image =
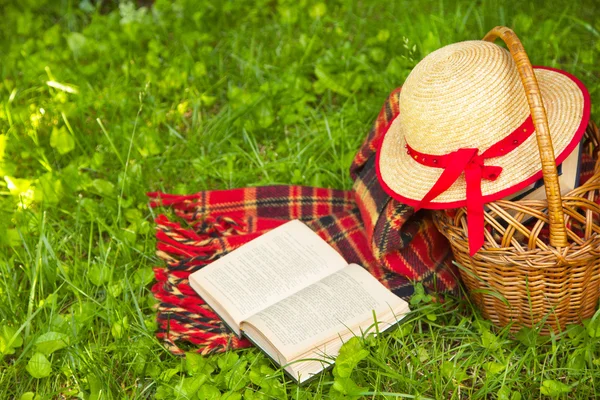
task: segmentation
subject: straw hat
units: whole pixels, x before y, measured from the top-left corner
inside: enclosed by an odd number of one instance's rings
[[[377,153],[377,173],[384,190],[393,197],[416,208],[440,209],[467,206],[468,213],[476,208],[483,208],[483,203],[500,199],[514,193],[541,178],[541,166],[539,152],[525,92],[512,57],[508,51],[498,45],[484,41],[467,41],[446,46],[428,55],[412,70],[401,90],[399,101],[400,113],[392,122],[385,133]],[[573,76],[563,71],[544,67],[534,67],[546,111],[557,163],[561,163],[573,150],[581,140],[589,118],[590,108],[589,94],[581,82]],[[475,198],[476,206],[469,198]]]

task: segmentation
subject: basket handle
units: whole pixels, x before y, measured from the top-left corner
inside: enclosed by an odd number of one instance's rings
[[[530,61],[521,42],[513,31],[506,27],[499,26],[494,28],[484,37],[484,41],[493,42],[499,37],[505,42],[516,64],[522,82],[524,86],[526,95],[535,129],[541,160],[543,177],[548,205],[548,209],[550,236],[550,244],[555,247],[566,247],[568,243],[563,211],[561,195],[555,159],[546,112],[543,103],[539,86]]]

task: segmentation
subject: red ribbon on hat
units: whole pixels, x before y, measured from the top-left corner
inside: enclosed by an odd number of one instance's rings
[[[469,251],[472,257],[484,244],[484,205],[481,184],[482,179],[495,181],[502,172],[502,167],[485,165],[485,160],[506,155],[515,149],[528,138],[535,130],[531,115],[515,131],[480,154],[478,148],[462,148],[445,155],[431,155],[418,152],[407,144],[406,146],[408,154],[420,164],[430,167],[442,168],[443,172],[436,182],[415,207],[415,211],[428,206],[433,200],[452,186],[461,175],[465,173],[466,189],[466,199]]]

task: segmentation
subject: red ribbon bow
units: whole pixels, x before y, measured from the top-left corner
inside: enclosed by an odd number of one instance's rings
[[[486,156],[485,151],[482,155],[478,155],[478,149],[474,148],[464,148],[449,154],[445,160],[447,164],[442,174],[434,185],[430,190],[423,198],[415,209],[425,208],[438,196],[445,191],[450,188],[463,172],[465,173],[466,185],[467,212],[469,245],[470,255],[474,255],[484,243],[484,205],[481,187],[481,183],[482,179],[493,181],[496,180],[502,171],[501,167],[484,165],[484,160],[492,157]]]
[[[472,256],[484,245],[484,204],[481,186],[482,179],[495,181],[502,172],[502,167],[483,164],[486,159],[503,156],[513,150],[526,140],[535,130],[532,119],[528,117],[526,121],[516,130],[502,140],[493,145],[481,154],[477,148],[462,148],[446,155],[438,156],[421,153],[413,149],[407,144],[407,152],[420,164],[432,167],[443,168],[443,172],[433,186],[414,209],[428,208],[432,201],[452,186],[464,172],[466,183],[466,199],[468,234],[470,255]]]

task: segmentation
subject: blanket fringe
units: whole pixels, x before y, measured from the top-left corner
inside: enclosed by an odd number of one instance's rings
[[[196,205],[197,195],[178,196],[157,192],[147,194],[151,199],[151,207],[169,206],[177,216],[188,224],[189,228],[182,227],[180,223],[170,221],[166,215],[161,214],[156,217],[157,256],[164,261],[166,266],[154,268],[156,282],[151,290],[159,302],[157,318],[159,332],[157,336],[171,353],[184,356],[185,352],[176,343],[188,342],[197,346],[196,351],[202,354],[210,354],[238,348],[250,347],[250,343],[244,339],[240,339],[228,329],[214,312],[196,293],[189,285],[188,276],[224,254],[225,249],[218,239],[245,233],[245,221],[224,216],[214,216],[201,212]]]

